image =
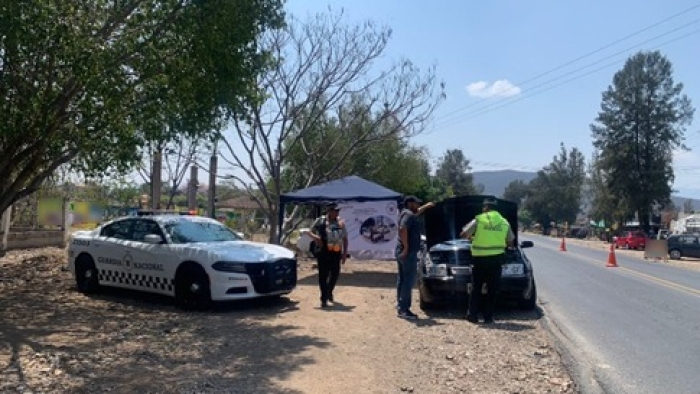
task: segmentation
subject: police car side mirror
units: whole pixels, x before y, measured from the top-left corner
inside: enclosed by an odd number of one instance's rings
[[[529,248],[534,247],[534,245],[533,241],[522,241],[520,245],[521,248]]]
[[[163,243],[163,240],[161,236],[156,234],[149,234],[144,237],[144,241],[147,243],[152,244],[159,244]]]

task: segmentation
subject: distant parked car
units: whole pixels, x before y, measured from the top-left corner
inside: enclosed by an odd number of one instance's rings
[[[642,231],[626,231],[620,236],[613,237],[613,241],[615,245],[615,248],[634,249],[644,249],[646,245],[646,241],[647,237]]]
[[[676,234],[668,237],[668,249],[670,258],[676,260],[680,259],[682,257],[696,257],[700,258],[700,238],[698,235],[686,234]]]

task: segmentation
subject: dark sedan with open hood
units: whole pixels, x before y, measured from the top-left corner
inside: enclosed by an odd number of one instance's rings
[[[426,239],[425,248],[420,258],[419,269],[420,307],[426,309],[441,304],[449,304],[467,301],[471,278],[472,261],[471,250],[471,242],[460,238],[461,228],[482,211],[482,204],[485,198],[493,196],[460,196],[441,201],[433,208],[424,213],[424,222]],[[503,265],[500,294],[499,299],[505,301],[515,301],[520,308],[530,310],[536,307],[536,288],[532,266],[522,249],[534,246],[530,240],[518,244],[517,204],[497,198],[498,204],[496,208],[509,222],[516,236],[515,243],[517,247],[506,252],[506,260]]]

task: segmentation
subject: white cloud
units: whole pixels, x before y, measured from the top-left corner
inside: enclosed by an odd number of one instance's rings
[[[507,97],[515,96],[521,93],[521,88],[504,79],[505,80],[498,80],[491,84],[486,81],[480,81],[472,83],[466,86],[466,90],[470,96],[482,98]]]

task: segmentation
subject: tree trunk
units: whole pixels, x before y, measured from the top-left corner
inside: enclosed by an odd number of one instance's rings
[[[278,242],[277,237],[278,239],[278,211],[278,207],[270,206],[268,212],[268,217],[269,221],[268,242],[272,244],[277,244]]]

